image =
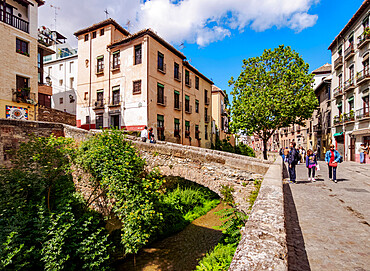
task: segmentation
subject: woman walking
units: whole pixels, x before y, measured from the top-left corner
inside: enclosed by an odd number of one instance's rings
[[[329,171],[329,180],[334,182],[337,183],[336,175],[337,167],[338,163],[340,162],[341,156],[338,151],[334,149],[334,145],[332,144],[331,143],[329,151],[327,151],[325,156],[325,160],[328,165]]]
[[[310,148],[307,152],[306,161],[306,166],[308,169],[308,181],[316,182],[314,181],[316,181],[314,177],[315,177],[315,172],[317,164],[317,157]]]

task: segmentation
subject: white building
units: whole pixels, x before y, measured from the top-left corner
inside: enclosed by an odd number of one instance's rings
[[[51,107],[58,110],[59,110],[76,115],[77,93],[76,91],[77,87],[77,70],[78,60],[77,49],[73,49],[69,44],[65,42],[66,38],[56,31],[51,31],[44,27],[39,30],[44,38],[45,45],[47,45],[57,53],[44,58],[44,82],[50,82],[53,90],[53,94],[51,100]]]
[[[359,154],[358,150],[361,143],[370,144],[370,126],[369,103],[369,91],[370,81],[369,64],[370,42],[369,19],[370,0],[365,0],[361,6],[351,19],[334,40],[329,47],[332,53],[332,63],[334,63],[332,73],[332,104],[331,104],[333,119],[332,129],[333,139],[340,153],[344,156],[346,160],[359,161]]]

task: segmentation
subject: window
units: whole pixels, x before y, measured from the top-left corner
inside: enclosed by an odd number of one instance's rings
[[[369,27],[369,17],[367,16],[363,21],[362,25],[363,24],[364,29],[368,27]]]
[[[142,62],[142,47],[140,43],[138,46],[137,44],[134,48],[135,52],[134,58],[135,57],[134,63],[135,65],[143,63]]]
[[[199,140],[200,140],[200,135],[199,126],[197,125],[195,125],[195,138]]]
[[[185,121],[185,137],[188,138],[190,137],[190,122],[189,121]]]
[[[195,76],[195,87],[198,91],[199,89],[199,77]]]
[[[138,81],[133,81],[133,94],[140,94],[141,92],[141,80],[136,80]]]
[[[368,58],[364,61],[363,62],[363,76],[368,75],[369,75],[369,58]]]
[[[179,119],[176,119],[175,117],[174,122],[174,136],[176,137],[180,137],[180,123]]]
[[[157,117],[157,136],[158,140],[164,141],[165,140],[164,131],[164,116],[158,114]]]
[[[158,52],[157,65],[158,70],[162,72],[165,72],[164,57],[164,55],[162,53]]]
[[[363,112],[364,116],[367,116],[368,118],[369,114],[369,96],[365,96],[361,99],[363,99]]]
[[[185,112],[190,113],[190,97],[187,95],[185,95]]]
[[[185,84],[190,87],[191,83],[190,85],[190,75],[188,70],[185,70]]]
[[[63,64],[59,64],[59,71],[61,71],[63,67]]]
[[[120,103],[120,87],[118,86],[116,86],[112,88],[112,105],[119,105]]]
[[[164,85],[163,85],[159,83],[157,85],[157,104],[165,105],[163,104],[165,104],[164,91]]]
[[[85,42],[89,40],[89,35],[87,34],[85,34],[84,39]]]
[[[104,28],[100,29],[100,36],[103,36],[104,34]]]
[[[338,48],[338,55],[341,56],[342,56],[342,46],[341,44]]]
[[[174,108],[178,110],[180,110],[180,92],[175,90],[174,93]]]
[[[104,69],[104,56],[98,56],[97,59],[97,68],[96,73],[99,74],[99,73],[103,73]]]
[[[341,89],[343,86],[342,74],[341,73],[338,77],[339,83],[339,88]]]
[[[17,38],[16,41],[16,52],[20,54],[22,54],[28,56],[29,56],[29,49],[28,42],[22,40]]]
[[[88,92],[84,92],[84,100],[88,100]]]
[[[96,38],[97,34],[95,30],[93,33],[92,31],[92,37],[93,39]]]
[[[174,65],[174,78],[179,81],[180,81],[180,75],[179,68],[179,64],[175,62]]]
[[[113,58],[112,69],[115,70],[120,68],[120,52],[119,50],[114,52],[113,53]]]
[[[96,107],[103,107],[104,105],[104,90],[98,90],[97,93],[97,100],[95,104]]]
[[[349,98],[348,99],[348,106],[349,112],[352,111],[353,111],[354,107],[354,97],[353,96]]]
[[[74,77],[71,77],[70,80],[70,89],[73,89],[74,87],[73,88],[74,84]]]
[[[59,104],[63,104],[63,97],[62,97],[60,98],[59,99]]]
[[[349,44],[349,47],[353,45],[354,36],[353,33],[349,36],[348,40]]]
[[[16,97],[16,101],[19,102],[26,102],[26,100],[30,98],[30,92],[29,83],[29,79],[21,76],[16,75],[16,90],[17,88]]]
[[[90,116],[86,116],[86,124],[90,124]]]
[[[38,93],[38,104],[42,105],[48,108],[51,108],[51,96],[49,95],[44,94],[40,93]]]
[[[59,81],[59,86],[63,86],[63,79],[62,79],[60,80]]]
[[[205,125],[205,131],[204,136],[205,140],[208,140],[208,125]]]
[[[103,127],[103,114],[97,114],[96,117],[96,129],[102,129]]]
[[[73,61],[69,63],[69,73],[72,73],[73,71],[74,62]]]
[[[195,113],[199,113],[199,100],[195,100]]]
[[[208,115],[208,108],[205,108],[204,112],[205,114],[205,122],[209,122],[210,121],[210,117]]]
[[[204,92],[204,96],[205,104],[208,105],[209,104],[208,93],[208,92],[205,88]]]
[[[52,71],[52,67],[48,67],[48,75],[50,76]]]
[[[349,67],[349,82],[350,84],[354,83],[354,65],[353,65]]]

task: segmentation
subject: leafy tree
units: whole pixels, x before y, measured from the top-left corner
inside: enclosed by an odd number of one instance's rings
[[[231,126],[234,131],[247,130],[248,134],[256,134],[263,140],[264,150],[264,159],[267,159],[267,142],[277,129],[294,124],[303,125],[305,120],[311,117],[314,110],[318,105],[318,101],[312,88],[313,79],[313,75],[309,73],[309,65],[305,63],[298,53],[293,50],[288,46],[281,45],[273,50],[267,48],[261,56],[247,59],[243,61],[242,71],[237,80],[231,79],[228,84],[233,85],[233,102],[231,110],[232,121]]]

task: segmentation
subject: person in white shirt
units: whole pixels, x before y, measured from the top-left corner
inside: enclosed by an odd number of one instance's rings
[[[147,126],[145,126],[143,130],[141,132],[141,138],[143,142],[147,142],[146,141],[148,137],[148,135]]]

